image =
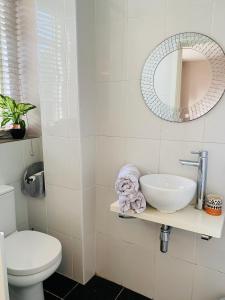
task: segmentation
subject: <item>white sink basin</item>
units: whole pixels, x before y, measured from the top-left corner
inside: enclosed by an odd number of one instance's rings
[[[161,212],[168,213],[172,213],[184,208],[191,202],[195,194],[196,190],[196,182],[190,179],[183,177],[173,175],[163,174],[151,174],[140,177],[140,181],[141,189],[145,197],[147,202],[153,207],[157,209]]]

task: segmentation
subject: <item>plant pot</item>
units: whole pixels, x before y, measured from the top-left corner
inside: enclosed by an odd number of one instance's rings
[[[9,130],[11,131],[10,132],[13,138],[16,139],[23,139],[25,135],[26,131],[26,128],[13,128]]]

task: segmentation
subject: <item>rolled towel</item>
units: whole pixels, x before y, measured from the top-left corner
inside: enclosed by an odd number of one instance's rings
[[[133,165],[132,164],[128,164],[121,168],[121,169],[119,172],[118,177],[115,184],[115,188],[118,195],[126,196],[129,195],[136,195],[139,189],[139,181],[140,173],[138,169]]]
[[[142,213],[146,208],[146,201],[144,196],[140,191],[135,195],[119,195],[118,200],[120,212],[124,213],[129,210],[133,210],[136,213]]]
[[[137,194],[137,195],[132,196],[132,198],[130,200],[130,208],[137,213],[142,213],[146,208],[146,201],[144,196],[140,190]]]
[[[129,196],[119,195],[118,199],[119,207],[121,213],[125,213],[127,211],[131,209],[130,200]]]

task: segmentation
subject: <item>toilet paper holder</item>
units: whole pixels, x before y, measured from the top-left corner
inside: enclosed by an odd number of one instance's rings
[[[45,189],[44,170],[44,165],[42,161],[33,164],[28,167],[24,174],[22,182],[22,192],[26,195],[28,195],[34,198],[41,198],[45,196]]]

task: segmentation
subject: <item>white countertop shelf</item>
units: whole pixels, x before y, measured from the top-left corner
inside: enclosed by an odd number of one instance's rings
[[[140,219],[166,225],[185,230],[197,233],[203,235],[205,235],[217,238],[221,238],[223,228],[224,220],[224,215],[218,216],[212,216],[208,214],[203,210],[199,210],[195,209],[195,207],[190,205],[183,209],[174,213],[170,214],[162,213],[152,207],[148,206],[144,212],[139,214],[136,214],[131,211],[126,212],[124,215],[127,216],[131,216]],[[119,214],[120,212],[118,202],[117,200],[116,202],[112,203],[110,209],[111,211]]]
[[[14,139],[11,137],[6,138],[2,137],[0,137],[0,144],[2,144],[14,142],[19,142],[23,141],[28,140],[39,138],[39,136],[26,136],[22,139]]]

